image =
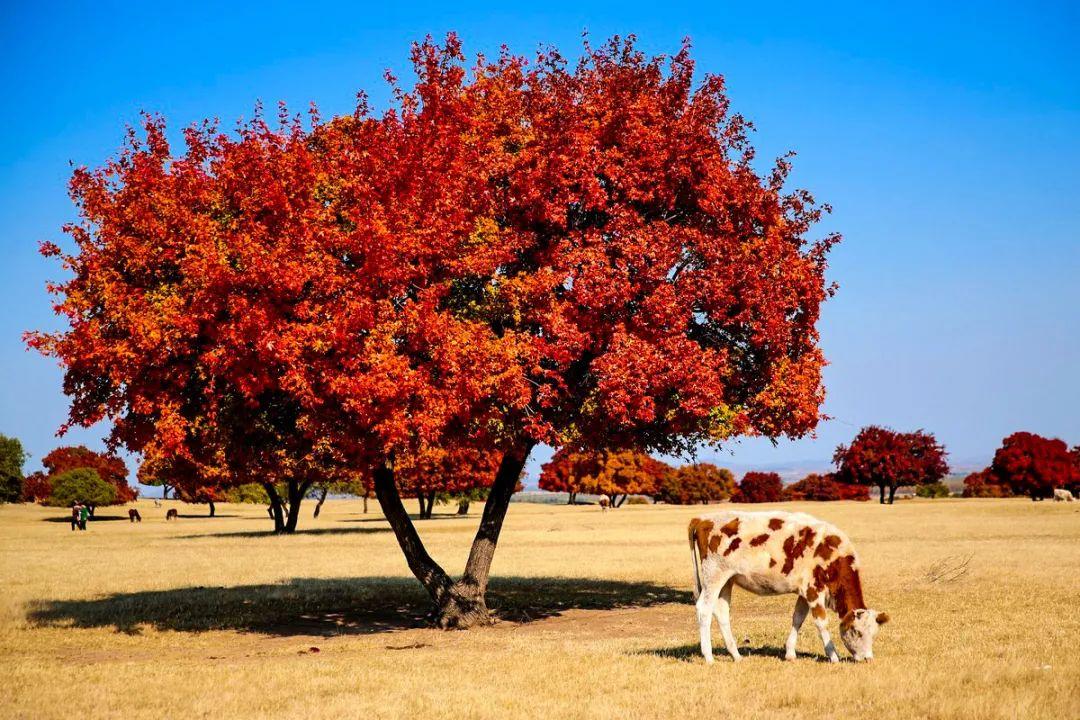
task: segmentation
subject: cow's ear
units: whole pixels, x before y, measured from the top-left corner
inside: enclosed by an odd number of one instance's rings
[[[878,612],[876,615],[876,621],[879,625],[883,625],[889,621],[889,615],[884,612]]]

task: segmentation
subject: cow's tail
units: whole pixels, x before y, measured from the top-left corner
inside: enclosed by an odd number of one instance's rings
[[[700,595],[702,590],[700,559],[697,541],[698,520],[696,518],[690,521],[688,529],[688,533],[691,556],[694,572],[695,591],[694,596],[695,602]]]

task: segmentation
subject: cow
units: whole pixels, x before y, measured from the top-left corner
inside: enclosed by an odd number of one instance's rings
[[[812,616],[829,660],[836,663],[840,660],[827,628],[826,608],[833,610],[840,617],[840,632],[843,643],[856,661],[868,661],[873,659],[873,641],[881,625],[888,621],[888,615],[868,608],[864,602],[857,554],[849,538],[835,526],[806,514],[775,511],[727,511],[695,518],[690,521],[688,532],[694,571],[697,616],[701,651],[707,663],[713,663],[711,632],[712,616],[716,617],[727,649],[735,662],[741,659],[729,620],[731,592],[734,585],[759,595],[798,594],[791,626],[785,645],[785,660],[794,660],[798,632],[808,613]]]
[[[1070,490],[1058,488],[1054,490],[1054,502],[1074,502],[1074,497]]]
[[[167,521],[175,519],[178,519],[178,513],[177,509],[173,508],[168,510],[166,514],[166,519]]]
[[[602,511],[605,512],[609,509],[611,502],[607,495],[601,495],[599,498],[598,503]]]
[[[138,510],[134,508],[129,509],[129,520],[131,523],[140,522],[141,524],[141,516]]]

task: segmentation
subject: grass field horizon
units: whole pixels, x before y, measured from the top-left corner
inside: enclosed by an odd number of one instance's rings
[[[144,523],[131,525],[123,508],[102,508],[87,532],[70,532],[63,508],[0,506],[0,570],[6,586],[0,609],[0,660],[10,680],[2,717],[266,717],[306,717],[316,701],[321,715],[379,717],[673,717],[709,708],[731,718],[814,717],[1063,718],[1080,716],[1080,619],[1074,610],[1080,594],[1080,508],[1075,504],[1005,500],[915,499],[884,507],[875,503],[782,503],[758,506],[804,511],[836,523],[850,534],[861,554],[868,603],[893,617],[878,638],[875,663],[828,665],[812,626],[804,626],[794,664],[779,660],[795,597],[760,598],[735,590],[732,627],[748,658],[736,667],[719,645],[716,665],[706,667],[697,649],[686,522],[721,506],[627,506],[604,514],[593,506],[512,505],[496,557],[488,600],[501,620],[492,627],[452,633],[429,628],[427,597],[412,577],[375,502],[366,516],[359,501],[329,500],[316,521],[307,507],[296,536],[273,536],[262,506],[220,504],[217,518],[205,517],[205,506],[139,501]],[[466,517],[453,516],[450,505],[417,526],[433,556],[455,574],[464,564],[481,506]],[[178,522],[163,520],[168,506],[181,510]]]

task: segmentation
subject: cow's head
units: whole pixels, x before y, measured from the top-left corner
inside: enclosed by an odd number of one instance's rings
[[[841,622],[841,638],[845,646],[856,661],[867,661],[873,659],[873,641],[881,625],[887,622],[889,618],[886,613],[868,609],[858,609]]]

